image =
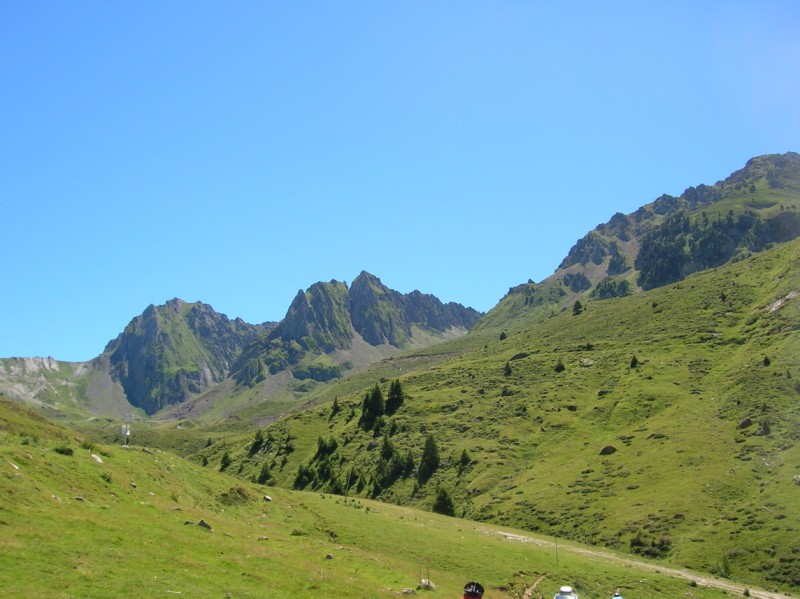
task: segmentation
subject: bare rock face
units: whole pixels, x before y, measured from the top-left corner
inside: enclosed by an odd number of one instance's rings
[[[312,339],[323,351],[327,352],[350,347],[353,336],[353,329],[351,321],[348,289],[345,283],[337,281],[331,281],[327,283],[316,283],[305,292],[299,290],[284,319],[270,334],[270,339],[279,339],[286,342],[294,341],[298,342],[306,337]]]
[[[355,330],[366,340],[373,345],[387,343],[401,348],[413,335],[413,326],[437,333],[445,333],[451,330],[469,331],[482,315],[475,310],[452,302],[445,304],[433,295],[422,293],[416,290],[404,295],[387,287],[376,277],[363,271],[354,281],[350,289],[350,297],[352,320]]]

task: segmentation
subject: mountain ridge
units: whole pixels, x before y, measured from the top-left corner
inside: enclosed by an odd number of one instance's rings
[[[230,374],[240,386],[252,387],[285,370],[289,370],[298,378],[322,382],[341,377],[347,370],[364,365],[362,361],[338,360],[337,354],[352,349],[355,341],[362,340],[371,347],[388,347],[393,352],[420,341],[424,345],[455,335],[466,334],[481,316],[476,310],[454,303],[443,304],[438,298],[415,291],[408,294],[402,294],[385,286],[378,277],[362,271],[349,287],[343,282],[316,283],[304,292],[299,291],[282,321],[270,333],[249,344]],[[426,339],[424,332],[433,336]]]
[[[681,280],[693,272],[734,261],[800,235],[800,155],[793,152],[755,157],[721,182],[688,188],[678,197],[663,195],[628,215],[617,213],[576,242],[552,276],[537,284],[531,281],[512,288],[485,316],[454,302],[446,303],[416,290],[404,295],[385,286],[379,279],[363,270],[350,286],[340,281],[319,282],[297,293],[281,322],[252,325],[217,313],[208,305],[173,299],[158,307],[151,305],[106,346],[102,354],[89,362],[90,376],[83,367],[66,368],[63,384],[55,370],[37,370],[27,383],[21,369],[7,362],[0,374],[0,387],[16,397],[35,401],[38,394],[52,404],[64,392],[74,406],[91,406],[94,414],[107,402],[114,412],[142,409],[147,414],[197,398],[231,377],[234,394],[264,397],[250,392],[282,372],[289,372],[287,391],[302,393],[404,349],[424,346],[468,333],[489,335],[525,326],[586,302],[625,296]]]
[[[618,212],[577,241],[553,273],[538,283],[530,281],[509,288],[508,292],[475,328],[479,331],[499,330],[510,317],[526,314],[525,320],[541,319],[572,306],[575,302],[620,297],[680,281],[692,273],[719,266],[800,236],[800,153],[788,152],[784,154],[768,154],[749,159],[744,167],[712,185],[701,184],[687,188],[679,197],[664,194],[627,215]]]
[[[140,410],[149,415],[200,396],[231,377],[239,387],[251,388],[264,382],[266,378],[287,370],[290,379],[324,382],[341,376],[349,369],[376,359],[371,352],[356,352],[356,360],[337,357],[353,349],[354,337],[363,338],[361,330],[367,335],[366,343],[372,347],[387,346],[394,352],[409,344],[421,346],[467,332],[481,314],[455,303],[444,304],[433,296],[416,292],[401,294],[383,285],[379,279],[363,270],[352,286],[356,290],[373,289],[374,295],[366,298],[363,293],[351,301],[351,288],[342,281],[319,282],[297,293],[282,322],[253,325],[238,318],[232,320],[202,302],[186,302],[176,297],[159,306],[151,305],[133,319],[116,338],[108,342],[101,355],[87,362],[63,363],[51,358],[14,358],[0,360],[0,389],[13,398],[57,410],[65,409],[62,397],[70,401],[70,409],[90,408],[92,414],[104,414],[104,402],[108,412],[117,415]],[[360,310],[353,325],[354,310]]]

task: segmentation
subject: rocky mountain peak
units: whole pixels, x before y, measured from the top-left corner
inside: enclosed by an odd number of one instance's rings
[[[224,379],[234,361],[248,343],[267,328],[263,325],[249,325],[240,320],[232,321],[225,315],[215,312],[210,306],[198,302],[191,304],[175,298],[160,306],[149,305],[143,313],[132,320],[118,337],[107,345],[104,354],[108,359],[111,377],[120,382],[130,403],[151,413],[169,404],[178,403],[205,390]]]
[[[325,353],[340,348],[348,348],[352,340],[352,326],[350,321],[348,291],[346,283],[332,280],[326,283],[321,282],[313,284],[306,292],[300,290],[290,306],[284,319],[270,334],[270,339],[280,339],[286,341],[299,341],[306,337],[311,338]]]

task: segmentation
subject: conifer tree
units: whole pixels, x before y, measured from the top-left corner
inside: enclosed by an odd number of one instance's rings
[[[466,449],[463,449],[459,461],[458,472],[460,476],[463,472],[470,464],[472,460],[469,454]]]
[[[391,459],[395,452],[395,448],[388,435],[384,435],[382,440],[381,451],[381,457],[386,460]]]
[[[260,484],[267,484],[272,478],[271,472],[269,466],[269,464],[265,462],[263,465],[258,477],[256,481]]]
[[[385,412],[385,405],[383,395],[379,386],[376,384],[371,393],[369,401],[370,407],[370,411],[375,417],[383,415]]]
[[[433,512],[450,516],[455,516],[455,507],[452,499],[448,491],[442,487],[438,487],[436,498],[432,507]]]
[[[418,479],[421,485],[427,482],[440,465],[440,457],[438,447],[432,434],[429,434],[426,440],[418,471]]]
[[[220,471],[223,471],[231,465],[232,461],[230,454],[226,451],[223,455],[221,459],[220,466]]]
[[[415,463],[413,455],[410,449],[406,454],[404,462],[404,468],[403,475],[406,477],[410,476],[413,472],[415,467]]]
[[[258,452],[264,444],[264,438],[262,430],[258,429],[255,434],[254,439],[249,452],[251,456]]]
[[[364,398],[362,406],[362,414],[359,422],[363,425],[365,430],[370,429],[378,417],[382,416],[385,412],[385,406],[383,396],[379,386],[376,384],[372,391],[367,393]]]
[[[386,413],[390,415],[396,412],[403,403],[405,398],[402,386],[399,380],[394,380],[390,385],[385,407]]]

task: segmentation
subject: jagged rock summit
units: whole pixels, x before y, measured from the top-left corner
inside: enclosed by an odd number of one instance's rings
[[[411,344],[426,345],[467,333],[482,315],[476,310],[454,303],[443,304],[437,297],[416,291],[402,294],[385,286],[378,277],[362,271],[349,288],[345,282],[335,281],[315,283],[306,291],[299,291],[283,320],[269,333],[249,345],[233,369],[232,376],[239,385],[252,386],[261,382],[269,376],[288,370],[297,378],[324,381],[341,376],[345,370],[354,367],[353,358],[359,345],[370,356],[386,355],[367,351],[369,347],[395,351]],[[371,362],[370,357],[361,357],[361,362]]]

